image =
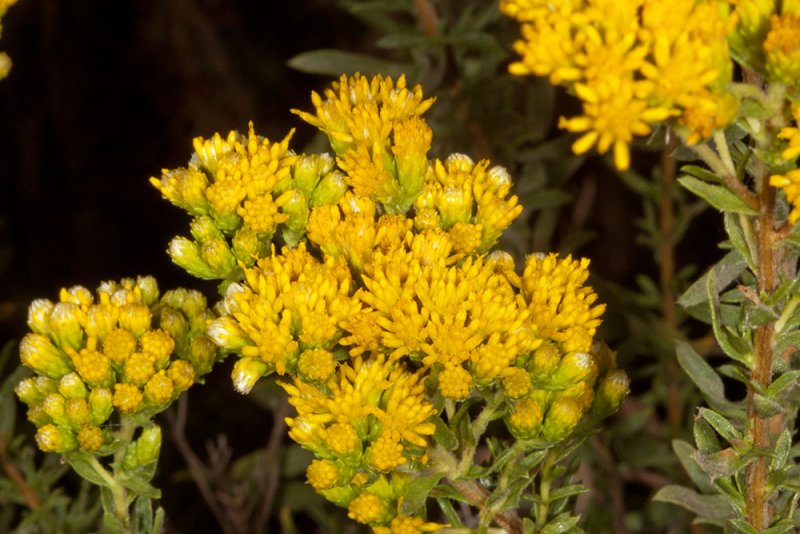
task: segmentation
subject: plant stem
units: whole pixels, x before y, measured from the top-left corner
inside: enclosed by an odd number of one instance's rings
[[[106,483],[112,493],[114,505],[113,513],[120,521],[123,527],[123,533],[128,534],[132,532],[129,511],[128,494],[125,488],[98,460],[94,455],[90,455],[88,461],[94,470]]]
[[[555,458],[557,458],[555,451],[551,450],[548,454],[544,461],[541,469],[539,473],[540,479],[539,492],[536,516],[536,523],[537,531],[541,530],[547,523],[549,512],[550,491],[552,480],[552,470],[555,464]]]
[[[767,459],[764,455],[772,446],[772,438],[769,426],[769,418],[760,417],[756,410],[755,401],[756,387],[765,388],[770,384],[772,377],[772,357],[774,349],[775,322],[768,322],[757,327],[754,338],[754,363],[750,374],[751,384],[747,394],[748,437],[754,449],[761,454],[746,470],[746,519],[758,532],[766,529],[769,524],[771,512],[767,496],[767,482],[769,471]],[[775,191],[768,183],[768,172],[764,169],[760,169],[756,177],[760,204],[757,229],[758,256],[757,261],[757,281],[759,292],[769,294],[775,290],[777,276],[773,246]]]

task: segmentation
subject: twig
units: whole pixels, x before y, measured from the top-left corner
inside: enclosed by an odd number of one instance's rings
[[[414,0],[414,5],[418,22],[427,36],[430,37],[434,37],[437,33],[439,22],[434,8],[429,0]]]
[[[23,498],[23,500],[28,508],[35,511],[41,507],[41,499],[39,496],[27,482],[22,474],[16,466],[9,459],[7,455],[7,444],[4,436],[0,435],[0,463],[7,475],[18,488]]]
[[[289,403],[285,396],[281,396],[278,405],[274,410],[272,427],[266,448],[262,457],[257,475],[258,494],[264,495],[256,517],[255,532],[259,534],[266,534],[266,527],[276,494],[281,474],[281,467],[279,454],[285,433],[284,431],[286,426],[285,419],[288,414]]]
[[[187,403],[188,395],[184,394],[179,398],[176,409],[167,410],[166,415],[170,423],[172,437],[179,451],[184,458],[194,481],[223,531],[227,534],[236,534],[236,530],[231,528],[213,493],[207,478],[205,465],[194,453],[185,436],[185,428],[187,412]]]

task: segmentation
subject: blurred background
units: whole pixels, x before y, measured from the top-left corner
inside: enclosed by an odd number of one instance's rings
[[[34,297],[56,298],[60,288],[80,284],[94,289],[100,281],[142,274],[156,275],[162,290],[180,286],[202,289],[213,303],[216,288],[190,277],[170,262],[165,250],[172,236],[187,233],[189,217],[163,200],[147,179],[188,162],[194,136],[246,129],[250,119],[259,134],[279,139],[295,126],[294,150],[321,146],[312,129],[288,112],[291,108],[311,109],[309,91],[323,89],[337,72],[404,73],[439,100],[427,116],[434,132],[433,157],[458,151],[508,167],[517,182],[516,190],[526,210],[502,243],[519,258],[537,250],[575,253],[591,258],[595,285],[609,306],[603,335],[620,350],[621,365],[634,377],[634,395],[619,429],[603,436],[585,462],[600,466],[594,480],[612,480],[612,494],[583,505],[598,510],[596,532],[662,531],[686,527],[665,504],[645,512],[648,494],[677,474],[668,439],[680,435],[697,395],[677,383],[670,335],[677,328],[691,328],[667,305],[687,284],[688,276],[717,259],[713,246],[723,235],[713,214],[707,215],[668,182],[645,181],[672,172],[662,164],[664,131],[642,142],[632,172],[619,177],[602,157],[574,157],[568,149],[572,139],[556,129],[558,115],[578,113],[574,102],[538,78],[513,79],[507,72],[518,27],[500,15],[494,1],[364,1],[307,0],[296,2],[197,0],[145,1],[21,0],[6,14],[0,46],[15,62],[8,78],[0,82],[0,340],[18,340],[24,335],[27,305]],[[232,392],[227,362],[209,378],[207,386],[192,391],[185,437],[202,461],[218,461],[220,488],[235,505],[248,468],[261,454],[282,467],[287,481],[270,504],[268,526],[298,524],[301,531],[330,531],[341,523],[342,511],[307,511],[322,502],[303,486],[304,453],[289,446],[268,448],[272,427],[286,412],[268,385],[248,399]],[[172,531],[218,532],[221,528],[186,470],[182,454],[167,438],[156,485],[164,489],[164,504]],[[340,50],[360,55],[304,54],[318,49]],[[674,205],[665,227],[663,199]],[[281,510],[298,511],[293,520],[280,517]],[[612,473],[623,454],[629,464]],[[296,491],[295,504],[280,505]],[[20,431],[33,430],[22,416]]]

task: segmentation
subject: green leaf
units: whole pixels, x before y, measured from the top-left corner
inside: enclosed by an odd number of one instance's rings
[[[724,213],[724,223],[725,229],[735,250],[746,260],[747,264],[751,270],[755,270],[755,264],[746,240],[744,231],[739,220],[740,216],[730,213]]]
[[[569,512],[565,512],[558,515],[545,525],[540,532],[540,534],[562,534],[569,531],[579,522],[580,518],[579,516],[571,516]]]
[[[695,418],[693,428],[695,442],[700,452],[705,453],[711,453],[719,451],[721,448],[714,429],[702,418]]]
[[[772,459],[770,465],[771,470],[776,471],[782,469],[788,460],[791,449],[792,443],[791,433],[787,427],[781,434],[776,441],[773,458]]]
[[[729,332],[726,327],[721,326],[719,315],[719,294],[720,288],[712,269],[707,279],[707,289],[709,308],[711,314],[712,326],[714,333],[719,345],[728,356],[750,368],[752,364],[752,347],[741,337],[733,332]]]
[[[723,478],[737,474],[747,465],[752,462],[755,458],[754,456],[745,456],[732,448],[728,448],[717,452],[706,454],[699,451],[695,452],[692,457],[704,472],[709,476],[710,480],[715,482]]]
[[[705,419],[717,432],[718,434],[729,442],[734,443],[742,440],[742,435],[724,416],[710,409],[701,407],[699,410],[699,415]]]
[[[435,416],[433,420],[435,426],[435,430],[433,435],[435,442],[443,447],[447,450],[452,451],[458,447],[458,441],[455,434],[439,416]]]
[[[792,521],[788,518],[784,518],[779,521],[775,524],[767,529],[763,531],[763,534],[783,534],[794,531],[795,527]]]
[[[423,508],[431,490],[436,486],[446,473],[435,473],[431,475],[414,477],[407,490],[404,492],[403,497],[401,512],[407,515],[413,515]]]
[[[359,72],[365,75],[372,75],[381,74],[393,77],[398,77],[403,74],[413,78],[416,72],[416,68],[410,65],[405,65],[383,60],[364,54],[328,49],[320,49],[299,54],[291,58],[287,63],[289,67],[306,73],[327,75],[337,77],[343,74],[352,74]]]
[[[767,396],[755,393],[753,397],[753,402],[758,416],[762,418],[768,418],[781,413],[785,413],[785,407],[771,398]]]
[[[161,497],[161,493],[160,490],[154,487],[142,476],[122,474],[118,478],[121,484],[132,492],[132,494],[153,499],[157,499]]]
[[[715,524],[721,525],[730,517],[732,510],[725,496],[717,494],[713,495],[706,495],[700,494],[689,488],[677,485],[667,485],[659,490],[653,498],[654,501],[664,502],[678,505]]]
[[[731,519],[730,523],[736,530],[737,534],[759,534],[759,532],[751,525],[744,520],[740,519]]]
[[[551,492],[550,497],[551,502],[561,499],[567,498],[585,493],[590,489],[580,484],[572,484],[557,489]]]
[[[718,185],[713,185],[689,175],[685,175],[677,179],[680,184],[693,193],[707,201],[710,205],[721,211],[726,212],[741,213],[747,215],[757,215],[757,211],[747,206],[744,201],[726,187]]]
[[[709,404],[720,411],[725,412],[738,411],[737,405],[726,399],[722,380],[710,365],[685,341],[679,341],[676,347],[677,358],[680,366],[697,386]]]
[[[788,388],[797,384],[800,379],[800,370],[793,370],[782,374],[771,383],[768,387],[766,393],[771,398],[776,399]]]
[[[140,497],[135,500],[133,508],[133,532],[137,533],[148,534],[153,532],[153,518],[152,503],[149,498]]]
[[[95,469],[88,461],[94,457],[90,454],[83,451],[73,451],[65,455],[66,460],[75,471],[83,478],[96,485],[103,487],[108,487],[109,485],[106,481]]]
[[[701,304],[708,300],[707,284],[709,276],[713,274],[718,288],[723,289],[736,280],[747,267],[747,262],[738,251],[733,250],[728,253],[705,274],[688,288],[678,300],[678,304],[686,308]]]
[[[696,487],[706,493],[711,493],[715,491],[715,487],[708,476],[699,465],[693,456],[697,451],[686,441],[676,439],[672,441],[672,448],[682,465]]]
[[[717,175],[705,167],[693,165],[683,165],[680,170],[687,175],[698,178],[706,182],[722,183],[722,179]]]

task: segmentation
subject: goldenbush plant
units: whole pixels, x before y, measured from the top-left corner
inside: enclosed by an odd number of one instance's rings
[[[305,468],[306,484],[357,524],[383,534],[501,528],[507,532],[647,531],[665,524],[653,511],[626,515],[621,477],[638,475],[657,491],[646,507],[683,506],[698,530],[775,534],[800,528],[800,484],[794,435],[798,398],[797,222],[800,218],[800,3],[790,0],[573,1],[505,0],[458,9],[421,0],[392,6],[367,0],[342,4],[385,34],[380,43],[394,52],[397,64],[339,51],[308,52],[291,61],[298,69],[342,74],[294,115],[319,131],[328,151],[293,147],[294,129],[274,141],[258,134],[252,122],[245,131],[195,138],[188,163],[149,180],[165,199],[189,215],[188,232],[171,239],[167,254],[185,272],[218,285],[214,298],[188,288],[162,292],[149,275],[102,283],[94,292],[81,286],[62,289],[57,299],[33,300],[19,351],[22,367],[0,385],[3,414],[14,413],[10,390],[24,403],[40,450],[59,455],[86,481],[99,487],[104,529],[113,532],[158,532],[165,528],[165,512],[151,502],[162,494],[152,484],[163,437],[157,415],[178,400],[185,418],[185,391],[231,358],[233,388],[244,395],[274,383],[291,407],[285,418],[288,437],[312,455]],[[560,209],[573,199],[564,186],[592,150],[609,158],[589,160],[642,196],[641,238],[660,264],[657,283],[641,273],[638,289],[613,289],[610,305],[602,303],[589,280],[589,261],[573,251],[592,234],[556,235]],[[694,283],[675,261],[675,247],[704,205],[720,213],[725,236],[714,264]],[[493,111],[509,123],[491,139],[492,108],[478,104],[478,86],[505,96],[523,94],[530,110],[545,114],[553,94],[537,77],[563,89],[580,104],[557,120],[561,136],[524,113],[514,118],[502,104]],[[58,476],[27,462],[24,476],[5,455],[16,428],[7,414],[0,426],[0,459],[23,504],[52,526],[67,512],[63,505],[41,505],[28,489],[35,480],[47,492]],[[461,153],[450,112],[466,120],[479,157]],[[87,529],[99,512],[77,499],[73,529]],[[606,476],[610,482],[612,517],[592,503]],[[608,316],[617,333],[620,356],[600,338]],[[610,446],[628,440],[653,452],[651,462],[621,445],[614,459]],[[640,373],[630,355],[652,350],[653,367]],[[602,429],[631,391],[627,364],[636,388],[617,423]],[[663,153],[651,181],[639,172],[652,161],[646,150]],[[633,436],[648,425],[660,428],[650,436]],[[490,158],[495,151],[520,178]],[[690,202],[673,181],[701,200]],[[201,490],[212,507],[207,479]]]

